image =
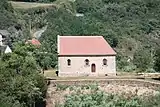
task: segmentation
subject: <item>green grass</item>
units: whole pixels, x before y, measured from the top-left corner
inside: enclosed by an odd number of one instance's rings
[[[138,75],[135,73],[121,72],[117,72],[118,75],[115,77],[106,76],[98,77],[89,77],[91,76],[87,77],[82,76],[84,77],[57,77],[56,73],[56,69],[50,69],[45,71],[44,72],[44,76],[49,79],[64,80],[69,80],[84,79],[115,79],[113,78],[118,79],[138,79],[146,77],[145,78],[145,79],[150,80],[152,80],[152,78],[147,76]]]
[[[31,3],[27,2],[18,2],[10,1],[10,2],[13,7],[13,8],[26,9],[40,7],[44,7],[55,6],[55,4],[51,3],[37,3],[29,2]]]
[[[83,77],[85,76],[79,77],[57,77],[55,70],[56,71],[55,69],[52,69],[44,71],[44,76],[47,78],[60,80],[58,79],[62,80],[60,79],[65,80],[80,79],[99,79],[114,78],[121,78],[122,79],[127,78],[131,78],[131,79],[135,77],[136,77],[134,73],[119,72],[118,71],[118,76],[116,77],[108,77],[110,76],[106,77],[108,76],[98,77]]]
[[[46,78],[50,78],[57,77],[56,74],[55,70],[56,71],[55,69],[49,69],[51,70],[46,70],[44,71],[44,75]]]

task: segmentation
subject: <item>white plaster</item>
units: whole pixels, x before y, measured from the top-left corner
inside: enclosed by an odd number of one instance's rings
[[[57,49],[59,55],[60,49],[60,35],[57,35],[57,45],[58,43]]]
[[[111,75],[109,74],[116,75],[116,67],[115,56],[97,56],[95,57],[89,56],[87,57],[59,57],[58,60],[59,64],[58,62],[59,70],[59,76],[88,76],[104,76],[106,74]],[[91,65],[94,63],[96,66],[96,71],[95,73],[91,72]],[[107,66],[104,66],[103,64],[103,60],[104,58],[107,59]],[[67,62],[68,59],[71,59],[71,66],[68,67]],[[85,59],[89,59],[89,66],[86,66],[85,63]]]

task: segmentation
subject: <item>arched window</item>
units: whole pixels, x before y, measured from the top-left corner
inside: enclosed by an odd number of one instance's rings
[[[69,58],[67,61],[67,65],[70,66],[71,64],[71,60]]]
[[[107,65],[107,59],[103,59],[103,65]]]
[[[89,65],[89,60],[87,59],[85,59],[85,65]]]

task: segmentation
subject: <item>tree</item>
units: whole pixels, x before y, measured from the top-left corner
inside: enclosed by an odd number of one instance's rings
[[[133,62],[137,67],[138,68],[143,71],[147,70],[146,69],[150,67],[151,61],[151,53],[148,51],[141,49],[140,49],[135,52]]]
[[[160,72],[160,49],[157,49],[155,54],[155,58],[154,69],[158,72]]]
[[[17,22],[16,17],[14,14],[13,7],[11,6],[12,5],[7,2],[9,0],[1,0],[0,5],[1,9],[0,7],[0,26],[1,24],[0,29],[6,29],[11,26],[15,25],[17,23],[16,20]]]
[[[42,102],[45,97],[45,95],[47,88],[46,84],[45,79],[42,75],[40,75],[38,71],[38,67],[37,63],[35,59],[36,59],[32,54],[32,52],[36,51],[35,48],[30,45],[29,45],[21,43],[20,44],[16,44],[12,53],[6,54],[4,54],[4,55],[0,61],[0,84],[1,82],[0,89],[0,96],[3,96],[4,96],[4,98],[2,97],[0,99],[0,104],[4,105],[8,105],[8,107],[10,107],[10,105],[15,105],[15,107],[32,107],[36,105],[38,103]],[[2,103],[4,100],[5,99],[9,101],[5,103]],[[4,92],[5,93],[5,97],[3,94]]]

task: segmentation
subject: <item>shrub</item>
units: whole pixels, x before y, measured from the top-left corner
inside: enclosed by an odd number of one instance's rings
[[[70,86],[66,85],[57,84],[57,89],[56,87],[57,92],[59,90],[65,90]]]
[[[139,49],[139,51],[138,49],[134,55],[133,63],[138,67],[136,68],[142,69],[140,70],[145,71],[151,64],[152,59],[151,58],[151,54],[148,50],[146,51],[142,50],[144,49]]]
[[[99,89],[98,86],[98,84],[96,83],[92,84],[90,84],[89,87],[91,90],[96,91]]]
[[[139,99],[135,98],[129,99],[121,98],[120,96],[109,94],[107,94],[101,91],[96,91],[96,92],[88,94],[86,94],[78,93],[66,96],[66,100],[63,106],[62,104],[61,107],[140,107],[140,103],[141,103]]]

